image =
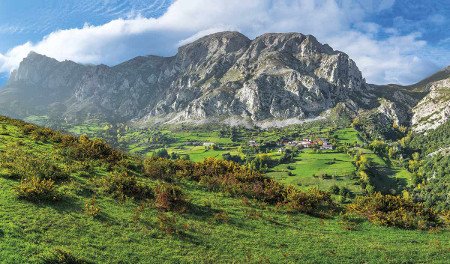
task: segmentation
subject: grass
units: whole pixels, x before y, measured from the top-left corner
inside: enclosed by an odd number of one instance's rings
[[[306,149],[296,157],[295,163],[287,164],[282,164],[275,167],[273,169],[268,175],[285,183],[298,186],[303,189],[313,187],[317,187],[323,190],[327,190],[333,185],[344,186],[354,191],[359,191],[359,187],[354,185],[355,181],[351,177],[355,171],[355,168],[349,155],[332,151],[325,151],[321,153],[316,153],[312,150]],[[330,179],[321,179],[319,176],[323,174],[330,175]],[[292,172],[293,176],[288,176],[288,172]]]
[[[0,258],[3,263],[38,263],[42,256],[58,248],[74,253],[77,257],[101,263],[115,263],[125,260],[136,263],[161,262],[186,262],[207,263],[248,262],[252,263],[269,262],[278,263],[282,262],[349,263],[396,263],[413,262],[448,263],[450,257],[448,231],[429,232],[400,230],[393,228],[379,227],[365,222],[360,225],[358,231],[349,231],[344,229],[339,219],[325,220],[303,215],[292,215],[281,212],[272,207],[246,206],[238,199],[231,198],[220,193],[209,193],[193,184],[185,183],[183,186],[199,212],[187,214],[176,215],[177,224],[184,230],[182,235],[166,235],[157,229],[157,212],[153,209],[146,209],[142,214],[139,221],[133,221],[133,213],[137,205],[130,201],[120,204],[109,198],[97,198],[98,203],[102,211],[102,216],[98,219],[85,216],[81,212],[84,198],[76,195],[71,196],[70,202],[52,206],[48,205],[35,205],[19,201],[14,198],[9,189],[14,184],[1,178],[0,182],[3,187],[0,193],[1,218]],[[224,212],[230,217],[227,223],[216,223],[213,216],[217,212]]]
[[[342,128],[344,129],[340,129],[335,132],[335,135],[337,135],[338,139],[341,143],[347,143],[352,144],[356,142],[358,144],[362,144],[363,142],[360,137],[357,131],[353,128]]]
[[[184,213],[164,213],[176,220],[162,224],[174,226],[178,233],[167,234],[161,230],[161,213],[150,205],[138,210],[141,203],[130,199],[120,202],[98,191],[95,180],[108,175],[107,169],[99,165],[89,177],[81,177],[75,173],[66,181],[59,185],[59,191],[63,197],[60,202],[33,203],[18,199],[13,190],[18,181],[0,177],[0,263],[42,263],[44,258],[59,248],[70,253],[75,257],[96,263],[158,263],[162,262],[175,263],[299,263],[448,263],[450,259],[449,230],[416,231],[376,226],[365,221],[358,223],[355,229],[349,231],[340,216],[325,219],[299,214],[287,213],[284,209],[238,198],[234,198],[221,192],[211,192],[196,183],[188,181],[179,182],[190,203],[190,210]],[[318,154],[307,151],[299,155],[297,177],[309,178],[315,166],[323,171],[338,171],[344,173],[351,171],[348,160],[343,153],[328,153]],[[33,152],[60,155],[53,144],[34,141],[12,125],[4,123],[0,125],[0,149],[13,142],[22,141],[21,147]],[[83,213],[85,203],[91,200],[94,195],[101,212],[96,218]],[[156,182],[138,175],[141,183],[153,187]],[[337,164],[328,165],[324,163],[335,158],[341,160]],[[218,214],[227,216],[223,222],[216,219]],[[314,161],[315,165],[307,166]]]

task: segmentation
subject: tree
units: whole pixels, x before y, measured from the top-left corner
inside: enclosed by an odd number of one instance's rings
[[[157,150],[153,153],[153,157],[162,158],[164,158],[169,159],[170,157],[166,149],[162,148],[164,149],[159,149]]]
[[[412,158],[408,163],[408,167],[409,171],[413,173],[417,173],[418,172],[421,165],[422,165],[422,161],[420,159],[420,154],[416,152],[414,154],[413,152]]]
[[[372,150],[376,153],[380,155],[384,155],[385,154],[387,145],[384,141],[380,140],[374,140],[370,143],[369,148]]]

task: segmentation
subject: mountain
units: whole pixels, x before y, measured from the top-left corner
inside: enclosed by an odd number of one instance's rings
[[[61,62],[32,52],[12,74],[6,86],[0,93],[0,113],[19,118],[36,115],[45,115],[58,122],[79,123],[92,119],[98,119],[114,123],[132,121],[140,125],[219,122],[235,125],[246,124],[269,126],[281,123],[285,124],[326,115],[330,110],[343,111],[352,116],[369,111],[370,116],[375,114],[380,123],[395,123],[417,127],[417,131],[435,127],[449,117],[444,113],[441,120],[434,125],[419,124],[426,116],[427,111],[436,112],[445,108],[445,100],[435,109],[426,103],[435,101],[437,97],[446,96],[436,90],[436,82],[449,77],[449,67],[416,84],[409,86],[367,84],[355,63],[345,54],[317,41],[315,37],[298,33],[275,33],[265,34],[252,40],[237,32],[221,32],[206,36],[179,48],[178,53],[174,57],[141,56],[112,67],[104,65],[83,65],[70,61]]]
[[[415,132],[422,132],[436,128],[446,122],[449,118],[449,111],[450,99],[448,95],[449,91],[450,73],[450,66],[414,84],[406,86],[393,84],[385,85],[370,85],[375,96],[382,99],[377,111],[389,119],[401,124],[405,124],[410,125]]]
[[[448,121],[450,117],[450,78],[441,80],[433,82],[425,86],[429,92],[413,109],[413,115],[411,123],[414,131],[418,132],[422,132],[427,130],[434,129],[438,127]]]
[[[112,122],[138,120],[149,123],[162,122],[204,122],[210,120],[242,120],[246,122],[257,122],[278,119],[303,119],[316,117],[341,103],[352,108],[369,107],[375,100],[356,65],[347,55],[319,42],[312,36],[306,36],[298,33],[276,34],[265,34],[252,40],[237,32],[222,32],[207,36],[179,48],[178,53],[172,57],[145,56],[136,58],[113,67],[105,66],[82,65],[69,61],[60,62],[32,52],[13,73],[7,85],[0,93],[0,113],[18,117],[33,115],[46,115],[61,117],[70,122],[79,122],[91,118],[101,118]]]

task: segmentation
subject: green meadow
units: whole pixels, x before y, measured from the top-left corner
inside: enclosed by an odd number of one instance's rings
[[[60,144],[46,139],[36,139],[8,121],[3,120],[0,124],[0,151],[13,147],[39,157],[50,157],[56,166],[69,169],[69,176],[56,184],[60,199],[53,201],[30,201],[18,198],[16,190],[21,180],[9,177],[7,169],[1,169],[0,186],[0,259],[2,263],[230,263],[441,263],[450,262],[450,246],[449,231],[444,228],[437,228],[426,231],[395,228],[375,225],[361,218],[350,220],[338,213],[322,218],[294,212],[253,199],[244,198],[219,190],[212,190],[197,182],[186,180],[174,180],[182,188],[189,209],[185,211],[160,211],[150,202],[129,198],[118,200],[104,192],[101,182],[111,173],[108,164],[101,161],[80,161],[64,156]],[[332,184],[351,186],[353,180],[344,176],[353,173],[355,169],[348,154],[332,151],[315,152],[311,150],[302,150],[296,157],[294,163],[279,165],[268,174],[286,184],[293,184],[302,188],[317,186],[323,188]],[[224,151],[205,150],[203,146],[177,150],[186,151],[196,160],[219,155]],[[137,173],[136,177],[140,185],[153,188],[160,182]],[[93,216],[87,213],[86,208],[95,197],[95,206],[99,211]],[[323,173],[335,176],[330,179],[320,179],[312,176]],[[292,166],[293,176],[283,176],[288,165]],[[275,157],[281,155],[274,151],[269,154]]]

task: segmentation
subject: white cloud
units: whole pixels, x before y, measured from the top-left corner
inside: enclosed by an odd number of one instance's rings
[[[158,18],[137,17],[126,19],[118,19],[99,26],[86,25],[81,28],[56,31],[36,43],[26,43],[12,49],[5,54],[0,54],[0,71],[9,71],[17,67],[21,60],[32,50],[60,60],[68,59],[83,63],[96,63],[115,64],[135,56],[147,54],[168,55],[174,54],[178,46],[210,33],[226,30],[238,30],[252,38],[267,32],[287,32],[292,31],[315,35],[320,41],[328,43],[333,47],[348,53],[356,62],[369,82],[384,83],[395,82],[410,83],[429,73],[434,67],[414,55],[426,46],[417,34],[399,36],[393,31],[383,31],[390,36],[382,40],[377,40],[376,35],[382,30],[379,25],[364,22],[366,14],[391,7],[394,0],[286,0],[282,1],[268,0],[177,0],[170,6],[165,14]]]

